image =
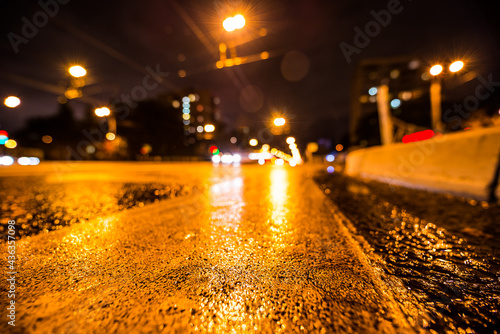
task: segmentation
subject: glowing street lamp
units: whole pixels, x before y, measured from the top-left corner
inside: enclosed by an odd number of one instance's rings
[[[442,74],[443,69],[442,65],[437,64],[437,65],[432,66],[430,70],[430,74],[434,76],[439,75],[441,72]]]
[[[464,62],[462,61],[454,61],[449,67],[450,72],[454,72],[453,73],[460,71],[464,66]]]
[[[444,126],[442,122],[442,92],[441,94],[442,88],[441,78],[437,77],[443,72],[443,66],[439,64],[433,65],[430,70],[430,73],[434,78],[431,83],[430,89],[431,111],[431,117],[433,131],[440,132],[444,131]],[[455,73],[463,69],[464,65],[463,61],[458,60],[449,65],[449,72]]]
[[[117,130],[116,119],[111,113],[110,109],[107,107],[102,107],[100,108],[96,108],[94,112],[95,112],[96,116],[101,117],[109,117],[107,118],[108,124],[108,128],[109,132],[106,136],[108,140],[112,140],[115,139],[116,134]],[[108,134],[113,137],[112,139],[108,138]]]
[[[71,66],[68,70],[72,77],[79,78],[85,76],[87,72],[86,69],[79,65],[74,65],[76,66]]]
[[[21,101],[18,97],[14,96],[8,96],[4,101],[4,105],[10,108],[15,108],[20,105]]]
[[[100,108],[96,108],[95,111],[96,116],[101,117],[105,117],[110,115],[111,113],[110,109],[106,107],[102,107]]]
[[[224,20],[222,24],[224,28],[226,31],[231,32],[237,29],[240,29],[244,27],[246,22],[244,17],[240,14],[238,14],[233,17],[229,17]]]
[[[281,117],[277,117],[279,118],[275,118],[273,122],[274,124],[274,125],[279,127],[284,126],[286,122],[285,118]]]

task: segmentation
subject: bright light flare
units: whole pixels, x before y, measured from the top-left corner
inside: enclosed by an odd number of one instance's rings
[[[214,132],[215,130],[215,126],[212,124],[206,124],[204,127],[204,131],[208,133]]]
[[[116,135],[114,133],[110,132],[109,131],[106,135],[106,138],[111,141],[115,139],[116,137]]]
[[[430,74],[434,76],[438,75],[443,71],[443,67],[440,65],[435,65],[433,66],[432,66],[430,70]]]
[[[21,100],[18,97],[14,96],[8,96],[4,101],[4,105],[10,108],[15,108],[21,104]]]
[[[72,76],[77,78],[85,76],[87,72],[86,69],[81,66],[77,65],[73,66],[71,66],[68,71]]]
[[[258,145],[258,140],[254,138],[252,139],[250,139],[249,144],[249,145],[254,147]]]
[[[227,18],[223,21],[222,25],[226,31],[231,32],[237,29],[240,29],[244,27],[246,22],[245,18],[240,14]]]
[[[460,71],[464,66],[464,62],[460,61],[454,61],[449,67],[450,72],[454,72],[453,73]]]
[[[95,112],[96,116],[100,117],[104,117],[109,116],[111,112],[109,108],[106,107],[103,107],[95,109]]]
[[[289,137],[286,139],[286,143],[290,145],[295,143],[295,138],[293,137]]]
[[[286,122],[286,120],[284,118],[280,117],[279,118],[275,118],[274,121],[274,125],[277,126],[284,126]]]

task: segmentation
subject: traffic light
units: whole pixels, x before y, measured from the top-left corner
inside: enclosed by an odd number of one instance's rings
[[[218,148],[214,145],[212,145],[209,149],[211,154],[216,155],[218,155],[220,152]]]

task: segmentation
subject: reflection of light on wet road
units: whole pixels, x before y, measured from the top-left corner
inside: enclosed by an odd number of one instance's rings
[[[283,167],[274,167],[270,174],[270,181],[269,196],[270,208],[269,227],[272,232],[273,239],[276,243],[276,246],[280,246],[284,247],[283,241],[287,231],[288,215],[289,211],[287,205],[289,197],[289,183],[288,179],[289,177],[288,170]]]

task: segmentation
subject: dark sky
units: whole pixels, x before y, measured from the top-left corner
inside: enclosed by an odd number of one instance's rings
[[[353,54],[351,63],[347,62],[339,46],[342,41],[354,45],[355,27],[364,30],[366,24],[373,20],[371,12],[385,9],[396,0],[384,1],[353,0],[348,1],[294,0],[203,1],[199,0],[170,1],[164,0],[121,1],[61,0],[57,13],[23,44],[19,44],[17,54],[9,40],[13,33],[23,37],[24,18],[33,23],[34,16],[43,21],[40,3],[33,1],[1,1],[0,90],[2,99],[10,94],[19,96],[23,102],[17,110],[0,106],[0,127],[8,131],[19,129],[27,118],[55,113],[57,109],[57,93],[68,79],[66,69],[69,64],[80,63],[88,69],[86,100],[102,105],[141,84],[148,66],[169,73],[162,85],[148,93],[151,97],[168,90],[189,88],[212,91],[220,99],[223,118],[233,127],[245,125],[263,127],[275,110],[283,112],[290,121],[293,133],[301,138],[333,137],[338,139],[348,131],[350,83],[358,60],[365,58],[413,54],[429,62],[464,57],[472,64],[487,73],[498,58],[498,27],[493,25],[495,21],[494,1],[452,0],[401,0],[401,12],[393,15],[389,24],[381,30],[359,54]],[[220,23],[233,9],[239,9],[248,19],[243,34],[257,38],[260,28],[267,28],[267,36],[254,39],[236,50],[242,56],[270,52],[272,58],[230,68],[214,69],[218,56],[218,43],[227,38]],[[250,102],[261,107],[256,111],[250,111],[240,95],[252,91]],[[298,82],[287,80],[281,68],[292,68]],[[84,108],[81,101],[73,100],[69,103],[79,113]],[[186,78],[179,77],[178,70],[186,70]],[[52,3],[57,0],[42,0],[41,3]]]

